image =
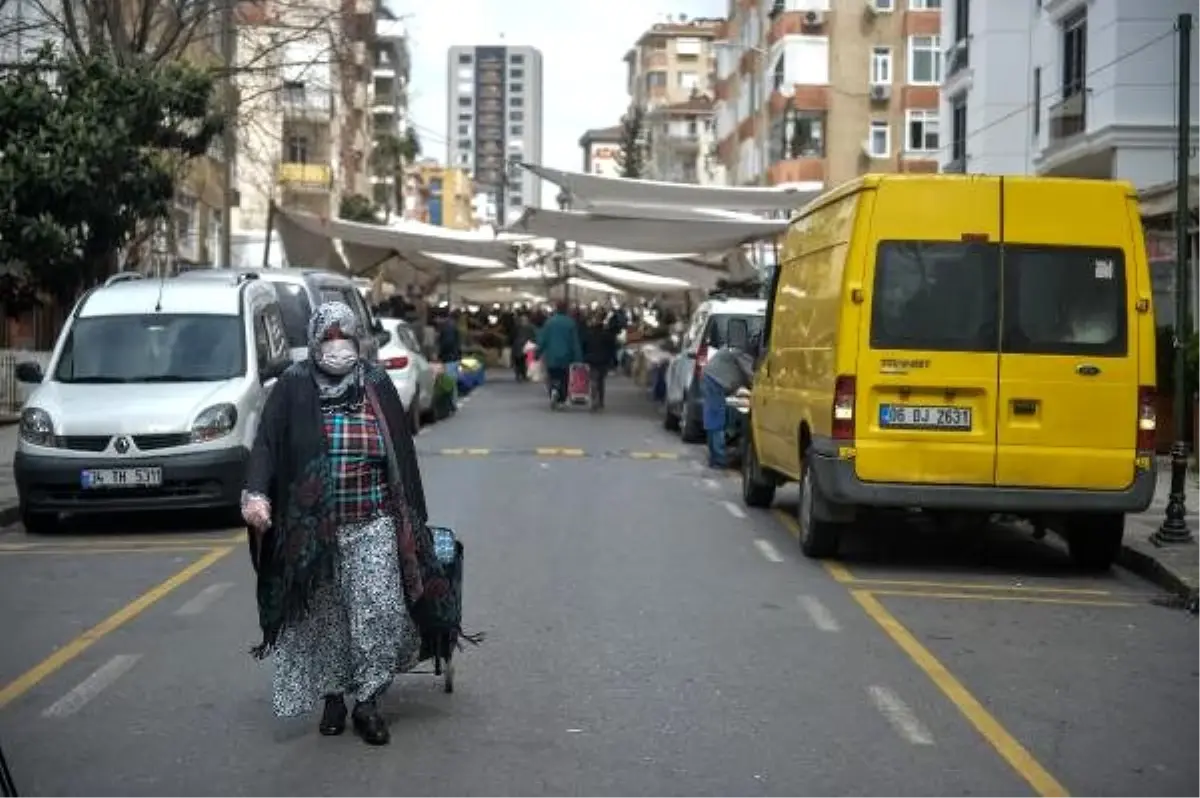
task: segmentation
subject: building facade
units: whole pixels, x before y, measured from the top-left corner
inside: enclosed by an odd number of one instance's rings
[[[456,167],[446,167],[429,158],[406,167],[405,177],[411,199],[406,205],[405,218],[451,229],[470,230],[475,228],[475,212],[474,207],[475,193],[472,181],[466,170]]]
[[[653,25],[643,33],[625,56],[627,67],[627,88],[632,104],[648,111],[659,106],[685,103],[696,93],[711,95],[716,64],[714,44],[722,30],[723,20],[707,18],[689,19],[681,15]]]
[[[453,46],[448,51],[448,74],[447,165],[463,169],[472,175],[477,190],[491,194],[496,218],[487,220],[501,225],[517,217],[524,206],[541,207],[541,181],[532,174],[515,166],[519,162],[541,163],[543,143],[543,60],[541,52],[534,47],[482,46]]]
[[[1176,15],[1196,11],[1195,0],[1042,0],[1003,8],[984,0],[950,0],[942,21],[942,40],[948,46],[940,112],[945,138],[938,156],[944,171],[978,173],[1030,173],[1130,180],[1140,189],[1175,181],[1177,78]],[[1200,110],[1197,106],[1197,60],[1192,58],[1192,134],[1194,151]],[[1196,28],[1191,49],[1196,52]]]
[[[725,181],[725,168],[714,155],[716,147],[714,105],[712,97],[698,92],[683,102],[659,105],[648,110],[645,117],[645,134],[646,170],[644,176],[649,179],[700,185],[723,185]]]
[[[790,185],[810,190],[831,187],[868,172],[936,172],[940,145],[939,87],[942,79],[941,0],[734,0],[718,54],[716,125],[717,155],[733,184]]]
[[[582,172],[609,177],[621,177],[622,171],[619,157],[623,128],[620,124],[612,127],[587,130],[579,141],[582,152]]]
[[[404,150],[409,131],[407,111],[410,64],[406,26],[402,20],[381,17],[376,24],[376,33],[373,45],[373,87],[371,112],[372,118],[373,148],[371,166],[372,200],[378,206],[385,209],[389,215],[398,209],[402,200],[396,183],[405,173],[407,165]]]

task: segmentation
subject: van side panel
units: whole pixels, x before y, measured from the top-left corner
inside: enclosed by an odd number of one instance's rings
[[[1135,475],[1140,322],[1135,308],[1145,263],[1134,248],[1141,228],[1131,223],[1124,185],[1110,182],[1006,177],[1004,181],[1004,334],[1000,364],[996,477],[1000,486],[1113,490],[1128,488]]]
[[[1146,302],[1150,309],[1136,314],[1136,348],[1139,386],[1157,387],[1157,325],[1153,303],[1153,288],[1137,196],[1130,196],[1125,199],[1129,223],[1134,232],[1132,244],[1132,253],[1137,265],[1133,271],[1137,300]],[[1170,419],[1158,419],[1159,424],[1171,423]],[[1191,285],[1191,290],[1195,291],[1197,286]]]
[[[999,289],[996,257],[987,245],[974,246],[963,237],[986,238],[993,249],[1000,238],[1000,179],[986,176],[892,179],[881,181],[870,218],[869,249],[864,255],[864,300],[860,312],[855,411],[856,474],[863,481],[971,485],[994,485],[996,432],[995,418],[998,357],[994,328]],[[938,338],[951,327],[958,332]]]

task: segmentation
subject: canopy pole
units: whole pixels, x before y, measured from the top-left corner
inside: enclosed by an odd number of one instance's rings
[[[266,236],[263,249],[262,268],[265,269],[270,268],[270,256],[276,210],[274,201],[270,201],[268,205],[266,228]],[[230,261],[223,264],[224,268],[231,269],[233,263]]]

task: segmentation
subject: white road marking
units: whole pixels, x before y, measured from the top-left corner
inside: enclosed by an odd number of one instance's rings
[[[82,682],[45,710],[42,715],[47,718],[61,718],[69,716],[77,712],[100,693],[133,667],[140,658],[140,654],[134,655],[117,655],[90,675]]]
[[[764,558],[771,562],[779,563],[784,561],[784,558],[770,542],[764,539],[757,539],[753,542]]]
[[[708,478],[703,481],[704,486],[711,490],[719,490],[719,484],[715,479]]]
[[[176,616],[194,616],[199,615],[233,587],[233,583],[215,583],[205,588],[175,611]]]
[[[721,503],[730,514],[736,518],[745,519],[747,516],[744,510],[734,502],[726,500]]]
[[[932,735],[916,717],[910,708],[893,692],[884,686],[872,685],[868,689],[871,698],[876,707],[898,734],[911,744],[928,746],[935,744]]]
[[[821,631],[832,632],[840,631],[840,626],[826,606],[815,597],[802,594],[798,599],[801,606],[809,616],[815,626]]]

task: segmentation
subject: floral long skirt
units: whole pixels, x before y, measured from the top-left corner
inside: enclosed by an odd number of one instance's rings
[[[334,578],[315,590],[309,614],[300,622],[283,629],[274,650],[273,709],[279,717],[293,717],[312,711],[327,694],[343,693],[357,701],[376,699],[389,687],[394,675],[414,669],[420,653],[420,636],[404,602],[394,527],[391,518],[382,517],[363,522],[344,525],[337,532],[338,552]]]

